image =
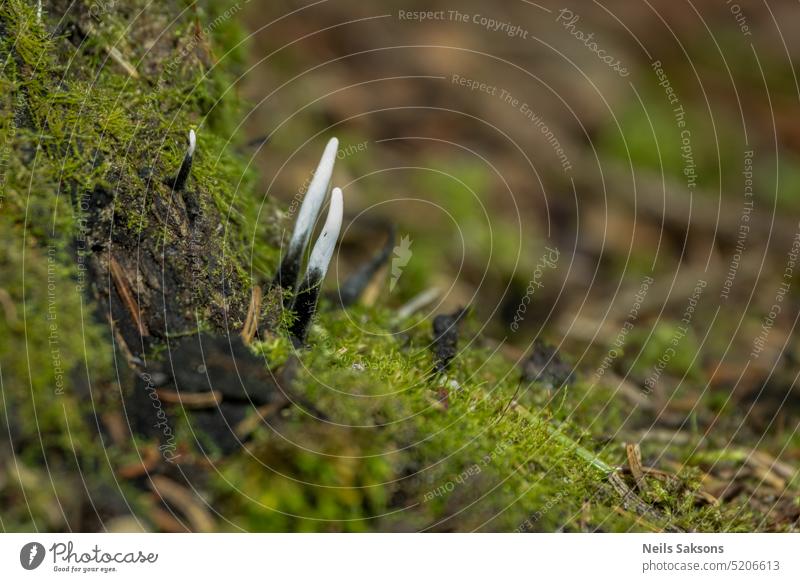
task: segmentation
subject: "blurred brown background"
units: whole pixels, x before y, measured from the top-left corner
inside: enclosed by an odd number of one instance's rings
[[[251,62],[239,88],[254,105],[245,126],[251,139],[270,137],[254,154],[266,194],[290,202],[308,176],[327,136],[339,135],[343,149],[334,180],[345,187],[349,225],[337,274],[340,279],[383,240],[375,225],[390,219],[410,241],[413,255],[388,302],[394,306],[433,286],[443,291],[442,309],[471,303],[492,334],[522,349],[538,336],[570,348],[579,367],[595,368],[593,356],[605,354],[630,316],[643,281],[653,278],[626,342],[626,356],[613,362],[613,373],[640,388],[676,334],[681,336],[677,351],[657,383],[656,395],[666,402],[678,387],[689,383],[688,408],[708,389],[726,404],[731,391],[748,403],[759,394],[765,423],[798,402],[793,385],[797,356],[791,337],[797,314],[797,283],[790,274],[788,297],[764,338],[759,357],[751,357],[783,281],[797,226],[800,126],[797,122],[798,86],[792,61],[799,48],[792,28],[797,26],[796,3],[588,2],[558,3],[521,1],[496,3],[348,2],[253,2],[247,8]],[[686,334],[677,332],[699,281],[704,282]],[[550,248],[559,251],[556,266],[541,265]],[[527,294],[531,300],[520,320],[520,304]]]

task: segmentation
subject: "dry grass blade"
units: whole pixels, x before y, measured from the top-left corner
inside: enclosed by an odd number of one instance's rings
[[[195,532],[209,533],[215,531],[215,524],[211,516],[196,496],[190,491],[169,478],[159,475],[155,475],[150,478],[151,488],[164,502],[180,511],[186,518]]]
[[[138,79],[139,75],[136,69],[122,54],[116,47],[106,45],[104,48],[111,59],[119,65],[131,78]]]

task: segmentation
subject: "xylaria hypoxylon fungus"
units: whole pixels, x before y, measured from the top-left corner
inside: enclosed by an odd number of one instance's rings
[[[329,212],[324,226],[313,248],[307,265],[306,274],[299,288],[294,304],[295,320],[291,329],[291,334],[296,341],[302,343],[305,339],[311,322],[316,311],[321,286],[329,267],[340,232],[343,218],[343,194],[341,188],[334,188],[332,192]]]
[[[293,232],[276,277],[274,283],[285,289],[292,290],[296,288],[303,258],[309,242],[313,229],[326,198],[338,150],[338,138],[331,138],[327,144],[309,186],[306,194],[299,210]]]

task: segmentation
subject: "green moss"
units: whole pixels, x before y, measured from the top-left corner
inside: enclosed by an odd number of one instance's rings
[[[579,529],[577,519],[585,500],[608,494],[603,463],[586,462],[595,457],[554,427],[559,424],[546,407],[537,413],[509,404],[512,398],[531,401],[534,397],[518,390],[518,376],[509,362],[481,348],[468,348],[459,355],[448,378],[434,377],[427,330],[399,336],[388,333],[373,335],[375,329],[392,329],[392,314],[389,310],[356,308],[348,312],[325,312],[310,338],[310,349],[302,355],[301,372],[293,390],[329,417],[324,423],[311,420],[315,412],[298,407],[290,409],[280,424],[281,439],[262,432],[252,450],[255,456],[228,460],[223,471],[226,481],[241,487],[235,495],[220,491],[219,502],[238,517],[236,521],[267,530],[382,530],[431,528],[439,530],[526,530]],[[631,519],[618,515],[612,503],[593,507],[592,518],[610,529],[630,529]],[[273,475],[267,479],[256,477],[255,463]]]

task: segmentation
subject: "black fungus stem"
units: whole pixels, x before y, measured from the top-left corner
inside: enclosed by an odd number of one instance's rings
[[[290,330],[291,335],[297,345],[302,345],[305,341],[311,324],[315,315],[320,294],[322,279],[321,273],[315,271],[308,274],[296,296],[293,307],[295,318]]]
[[[183,191],[191,171],[193,156],[187,153],[182,162],[177,175],[172,182],[173,191],[179,192]]]
[[[281,262],[278,272],[273,280],[273,285],[278,285],[286,289],[294,290],[297,286],[297,282],[301,265],[301,253],[299,249],[293,249],[290,247],[287,251]]]

